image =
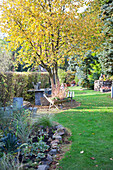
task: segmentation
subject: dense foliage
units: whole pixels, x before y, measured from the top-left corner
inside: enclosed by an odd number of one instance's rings
[[[32,121],[31,114],[33,113],[28,110],[22,109],[16,110],[18,109],[14,109],[10,111],[10,107],[9,110],[5,111],[0,110],[0,169],[4,170],[8,169],[12,170],[21,169],[30,169],[27,167],[31,167],[35,170],[37,166],[38,168],[39,161],[43,158],[45,158],[46,154],[46,153],[50,151],[48,150],[50,147],[45,138],[47,138],[49,134],[46,132],[49,124],[49,128],[53,127],[53,123],[49,118],[47,119],[43,116],[37,124],[37,120],[36,118],[35,120],[36,122]],[[40,122],[41,124],[41,129],[40,126]],[[45,122],[44,120],[46,120],[46,124]]]
[[[103,33],[104,31],[105,36],[105,40],[103,46],[104,50],[101,53],[99,57],[100,57],[100,60],[102,68],[103,73],[107,75],[113,75],[113,13],[112,15],[113,7],[113,1],[109,0],[103,0],[105,1],[101,1],[103,5],[102,6],[102,18],[104,22]]]
[[[85,55],[84,53],[84,58],[82,59],[80,59],[79,55],[71,57],[70,56],[69,65],[68,69],[70,70],[74,70],[75,72],[75,80],[76,84],[78,84],[82,86],[82,87],[93,88],[94,84],[94,80],[97,80],[99,78],[101,71],[101,66],[98,58],[95,53],[91,52],[93,51],[88,51]],[[75,59],[75,58],[77,58],[76,62]]]
[[[45,88],[50,87],[49,78],[49,76],[47,72],[46,73],[44,72],[41,73],[37,72],[22,72],[24,73],[16,72],[8,72],[6,73],[0,73],[0,103],[5,107],[8,103],[10,101],[14,98],[12,97],[23,97],[25,101],[26,100],[34,99],[34,93],[28,93],[28,90],[34,88],[32,82],[36,83],[35,84],[40,81],[41,81],[41,88]]]
[[[95,0],[95,3],[91,1],[85,2],[81,0],[81,1],[76,2],[76,0],[72,1],[64,0],[59,0],[53,1],[49,0],[45,1],[44,0],[38,1],[26,0],[17,0],[13,1],[11,0],[7,0],[2,3],[1,7],[2,13],[0,17],[0,27],[2,31],[8,33],[9,37],[7,37],[7,41],[9,41],[10,47],[9,45],[10,50],[14,51],[21,46],[22,47],[19,53],[20,54],[16,56],[16,60],[22,63],[25,62],[27,67],[33,63],[33,65],[40,65],[48,71],[51,79],[52,88],[55,84],[54,77],[58,83],[58,64],[62,63],[66,54],[71,55],[76,52],[82,53],[88,49],[89,50],[90,48],[95,49],[95,47],[99,45],[102,39],[102,35],[100,31],[102,22],[100,22],[100,18],[98,18],[98,14],[100,10],[97,0]],[[78,12],[79,8],[85,5],[90,7],[85,11],[83,16]]]

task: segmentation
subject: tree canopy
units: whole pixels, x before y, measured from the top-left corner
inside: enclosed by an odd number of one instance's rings
[[[32,62],[34,66],[35,65],[39,64],[49,72],[51,79],[52,84],[54,74],[58,80],[57,68],[59,63],[63,63],[65,54],[72,55],[75,53],[82,53],[86,50],[93,49],[91,50],[96,50],[102,40],[101,27],[102,22],[100,22],[100,18],[98,17],[100,9],[98,5],[98,1],[88,1],[87,3],[82,0],[81,1],[71,0],[14,0],[16,1],[9,0],[5,1],[3,0],[1,7],[2,12],[0,20],[1,22],[1,27],[2,32],[6,32],[8,35],[7,40],[10,45],[10,50],[15,50],[21,45],[22,47],[18,56],[16,56],[16,61],[23,62],[30,66]],[[78,9],[84,6],[84,4],[88,6],[87,10],[83,13],[78,13]]]
[[[104,50],[103,50],[99,56],[102,67],[102,69],[103,73],[109,75],[113,75],[113,11],[112,13],[113,9],[113,1],[109,0],[103,0],[102,3],[103,3],[102,10],[102,18],[104,22],[103,31],[103,32],[105,35],[105,39],[103,45]]]

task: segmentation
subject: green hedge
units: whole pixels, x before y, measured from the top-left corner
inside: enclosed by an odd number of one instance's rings
[[[39,81],[41,82],[41,88],[46,88],[50,86],[49,79],[49,74],[45,72],[40,72],[42,73],[36,72],[7,72],[5,73],[0,73],[0,104],[1,102],[4,107],[8,102],[8,101],[12,101],[13,97],[23,97],[24,99],[29,101],[29,100],[34,98],[34,94],[28,93],[28,90],[34,88],[32,82],[36,83],[35,84]]]

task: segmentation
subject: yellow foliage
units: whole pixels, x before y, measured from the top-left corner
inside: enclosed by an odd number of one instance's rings
[[[97,6],[97,0],[94,2],[90,1],[86,4],[91,6],[93,8],[90,8],[84,12],[84,15],[77,13],[78,9],[84,5],[84,1],[82,0],[77,3],[76,0],[71,1],[67,0],[34,0],[36,1],[28,0],[14,0],[16,1],[8,0],[4,0],[1,6],[0,27],[2,32],[8,33],[9,37],[6,38],[10,45],[10,50],[16,50],[19,46],[23,46],[17,58],[18,62],[21,58],[23,62],[31,64],[31,62],[35,64],[40,64],[44,67],[54,67],[56,63],[63,63],[63,59],[64,55],[71,55],[75,52],[81,53],[85,51],[83,50],[95,49],[95,45],[96,46],[100,45],[102,38],[100,30],[102,23],[98,17],[99,11],[99,6]]]

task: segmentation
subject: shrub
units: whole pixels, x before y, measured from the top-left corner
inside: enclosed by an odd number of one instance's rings
[[[16,162],[14,158],[16,158],[11,154],[6,154],[4,153],[2,158],[0,160],[0,170],[22,170],[23,168],[23,164],[21,163],[20,165],[19,161],[19,159],[17,156],[17,160]]]
[[[12,77],[13,77],[12,73],[8,75],[9,74],[1,73],[0,74],[0,103],[2,107],[3,105],[4,109],[13,96],[14,90],[14,88],[12,84]]]
[[[34,88],[32,82],[36,83],[35,84],[39,81],[41,81],[41,88],[45,88],[49,87],[49,75],[48,73],[30,72],[21,72],[23,73],[15,72],[7,72],[5,73],[0,73],[0,102],[2,106],[6,107],[6,106],[8,103],[8,101],[12,101],[13,97],[23,97],[25,101],[26,100],[30,100],[33,96],[34,99],[34,95],[30,93],[26,92],[30,89]]]
[[[52,98],[55,99],[63,99],[67,97],[68,91],[67,86],[65,87],[61,87],[59,83],[58,86],[53,89]]]
[[[62,69],[58,69],[58,72],[60,84],[62,83],[66,83],[67,72],[66,71]]]
[[[66,71],[62,69],[59,69],[58,72],[60,84],[63,83],[71,84],[71,83],[75,78],[75,73],[77,72],[73,71],[68,70],[66,73]]]
[[[76,74],[74,81],[75,80],[76,85],[78,85],[79,79]]]
[[[27,142],[28,140],[29,135],[31,131],[32,121],[31,123],[30,117],[30,113],[32,113],[28,110],[20,109],[22,110],[18,110],[14,112],[13,112],[12,127],[16,133],[16,134],[19,138],[22,143]]]
[[[33,129],[37,129],[35,128],[39,127],[39,125],[45,126],[44,127],[44,128],[48,127],[52,127],[53,124],[52,119],[50,115],[46,115],[39,117],[33,125]]]
[[[72,84],[71,83],[75,78],[75,71],[72,71],[68,70],[67,72],[66,83]]]
[[[10,153],[11,153],[17,150],[17,149],[20,145],[20,144],[17,138],[14,133],[11,132],[9,133],[8,134],[3,136],[0,140],[0,148],[1,152]]]
[[[45,156],[45,155],[44,151],[48,150],[49,146],[47,145],[46,144],[46,143],[41,140],[38,142],[33,143],[31,142],[27,143],[23,143],[20,147],[21,149],[21,153],[23,156],[23,161],[26,160],[26,157],[36,156],[36,160],[38,161],[41,159],[39,158],[44,158]]]

